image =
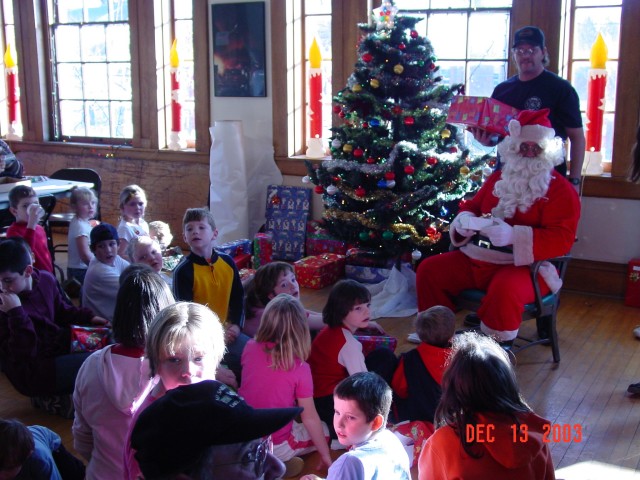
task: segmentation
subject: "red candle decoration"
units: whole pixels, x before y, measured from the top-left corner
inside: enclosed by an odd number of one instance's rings
[[[309,125],[311,138],[322,138],[322,106],[321,102],[322,88],[321,52],[315,37],[310,48],[309,59],[310,63],[309,80]]]
[[[181,105],[179,102],[179,89],[180,87],[178,73],[179,60],[177,50],[177,39],[174,39],[170,52],[170,64],[171,94],[171,111],[172,115],[171,128],[171,132],[179,133],[181,130]]]
[[[7,96],[8,118],[10,124],[17,122],[17,107],[19,102],[19,98],[17,78],[17,67],[16,62],[11,53],[11,45],[8,43],[5,53],[4,58],[7,89]]]
[[[601,152],[602,139],[603,117],[605,105],[605,92],[607,77],[606,65],[607,57],[607,48],[600,32],[592,47],[590,56],[591,66],[588,72],[588,90],[586,116],[586,150],[592,152]]]

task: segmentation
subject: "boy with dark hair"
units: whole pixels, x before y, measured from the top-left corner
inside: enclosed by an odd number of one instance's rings
[[[244,321],[244,291],[237,267],[231,257],[225,254],[216,252],[214,246],[218,233],[213,216],[207,208],[192,208],[186,210],[183,220],[183,236],[191,251],[173,271],[173,292],[177,301],[191,301],[205,305],[215,312],[223,323],[225,331],[225,341],[228,351],[223,361],[234,373],[239,381],[240,375],[240,357],[249,337],[241,332]]]
[[[392,400],[392,391],[386,382],[375,372],[359,372],[341,381],[334,390],[334,427],[340,443],[350,449],[332,464],[328,471],[327,480],[359,480],[388,479],[407,480],[411,479],[409,458],[401,442],[393,433],[385,428]],[[300,480],[317,480],[317,475],[304,475]]]
[[[451,351],[451,340],[455,332],[455,314],[450,308],[443,306],[434,306],[424,311],[419,313],[415,322],[416,331],[421,341],[418,347],[401,355],[391,385],[396,396],[394,411],[398,421],[411,420],[420,420],[433,423],[435,411],[441,395],[441,383],[446,361]]]
[[[35,191],[32,187],[25,185],[19,185],[12,188],[9,193],[10,212],[16,218],[15,222],[10,225],[7,231],[7,237],[23,237],[29,245],[35,257],[34,266],[40,270],[44,270],[53,273],[53,264],[47,241],[47,237],[44,228],[38,223],[45,213],[39,202],[38,197]]]
[[[89,353],[70,353],[70,324],[103,325],[108,322],[103,318],[95,316],[91,310],[70,305],[62,298],[56,279],[48,272],[39,270],[32,265],[31,251],[22,238],[10,238],[0,242],[0,360],[4,371],[12,385],[22,394],[29,396],[69,394],[73,392],[76,374],[82,363]]]

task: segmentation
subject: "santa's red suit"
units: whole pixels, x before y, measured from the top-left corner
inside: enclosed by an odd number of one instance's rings
[[[497,208],[500,199],[495,188],[503,175],[502,171],[494,172],[471,200],[464,202],[450,229],[452,244],[460,249],[425,259],[418,267],[417,278],[418,309],[422,311],[434,305],[443,305],[453,308],[452,298],[465,289],[476,288],[487,292],[477,313],[481,320],[481,330],[494,336],[500,341],[509,341],[516,338],[525,304],[535,300],[529,267],[532,262],[568,254],[575,240],[580,211],[580,202],[574,187],[563,177],[553,170],[554,160],[548,160],[548,174],[540,196],[530,205],[519,206],[513,213],[509,210],[494,228],[508,233],[507,240],[499,242],[489,229],[478,232],[496,239],[495,243],[484,237],[480,240],[461,225],[467,225],[461,220],[467,216],[500,215],[501,208]],[[513,126],[511,143],[517,151],[521,143],[535,143],[550,149],[548,134],[539,124],[527,128],[524,122]],[[542,272],[543,294],[559,289],[560,283],[555,270],[549,265]],[[505,148],[501,153],[506,172],[510,154]],[[518,198],[518,187],[512,197]]]

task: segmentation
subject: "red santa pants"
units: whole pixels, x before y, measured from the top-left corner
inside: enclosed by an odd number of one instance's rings
[[[443,305],[453,309],[454,307],[451,299],[465,289],[473,288],[487,291],[477,312],[483,323],[489,328],[499,332],[517,331],[520,325],[525,304],[533,302],[535,297],[528,266],[500,265],[488,263],[471,259],[459,250],[456,250],[427,258],[421,262],[417,270],[416,283],[419,312],[432,306]],[[542,295],[548,294],[549,290],[545,283],[540,279]],[[512,339],[516,335],[506,335],[502,340]]]

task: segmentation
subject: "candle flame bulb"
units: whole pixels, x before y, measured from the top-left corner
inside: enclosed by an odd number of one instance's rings
[[[320,49],[315,37],[313,38],[312,44],[310,48],[309,56],[310,66],[312,68],[321,68],[321,64],[322,58]]]
[[[590,56],[591,68],[596,69],[604,69],[606,68],[605,64],[608,59],[608,50],[603,38],[599,32],[596,39],[592,46]]]
[[[177,49],[177,39],[174,39],[170,50],[170,66],[173,68],[177,68],[179,65],[179,59]]]
[[[7,44],[7,47],[4,56],[4,63],[6,68],[12,68],[16,66],[16,62],[11,52],[11,44]]]

